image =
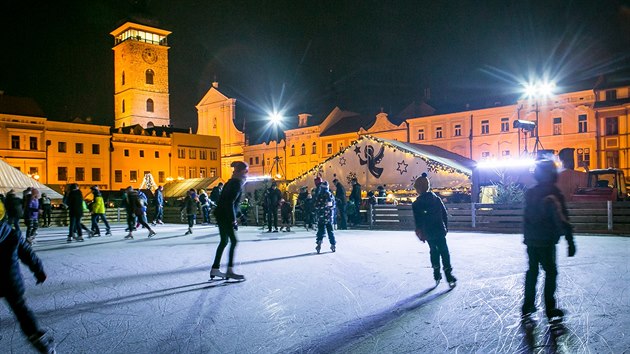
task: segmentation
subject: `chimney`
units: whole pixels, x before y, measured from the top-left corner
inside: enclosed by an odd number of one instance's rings
[[[306,127],[308,124],[308,118],[312,116],[310,114],[302,113],[303,114],[298,114],[299,121],[298,122],[298,127]]]

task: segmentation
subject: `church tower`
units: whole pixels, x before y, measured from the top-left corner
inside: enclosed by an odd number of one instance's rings
[[[115,39],[114,50],[114,88],[115,128],[138,124],[144,127],[170,125],[168,71],[168,55],[167,36],[172,32],[131,22],[127,22],[110,33]]]

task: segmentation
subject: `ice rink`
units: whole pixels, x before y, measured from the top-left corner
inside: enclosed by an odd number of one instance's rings
[[[155,238],[147,239],[148,231],[136,231],[134,240],[124,240],[122,226],[115,226],[113,235],[66,244],[66,228],[41,229],[35,249],[43,261],[49,278],[42,286],[35,286],[35,279],[24,266],[27,301],[44,327],[55,335],[58,353],[554,353],[630,353],[630,237],[576,235],[577,257],[567,258],[565,240],[558,245],[559,272],[557,298],[566,313],[566,334],[557,338],[549,334],[539,299],[538,324],[532,336],[526,336],[519,322],[526,258],[522,235],[451,232],[447,237],[458,285],[452,290],[443,282],[435,289],[427,246],[418,241],[413,232],[349,230],[337,232],[337,253],[331,253],[326,239],[321,254],[315,254],[314,232],[266,233],[255,227],[240,228],[235,270],[247,277],[245,282],[208,281],[210,266],[219,240],[216,226],[196,226],[192,235],[184,236],[185,225],[160,225]],[[33,353],[7,306],[0,306],[0,353]],[[227,248],[222,263],[227,263]]]

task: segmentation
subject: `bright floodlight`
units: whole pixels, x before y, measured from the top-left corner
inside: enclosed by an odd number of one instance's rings
[[[272,123],[277,125],[278,124],[282,121],[282,117],[279,113],[275,113],[270,114],[269,118]]]
[[[530,98],[534,98],[547,97],[552,95],[555,88],[555,83],[544,81],[546,82],[529,83],[525,85],[524,89],[526,97]]]

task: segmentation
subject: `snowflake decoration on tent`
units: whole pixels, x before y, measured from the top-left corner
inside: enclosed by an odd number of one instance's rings
[[[397,171],[399,171],[401,175],[407,172],[407,167],[409,166],[403,159],[402,161],[397,163],[398,164]]]
[[[346,177],[347,183],[350,184],[351,184],[352,180],[357,178],[357,176],[355,172],[350,172]]]
[[[340,167],[341,166],[345,166],[347,162],[345,157],[343,155],[339,160]]]

